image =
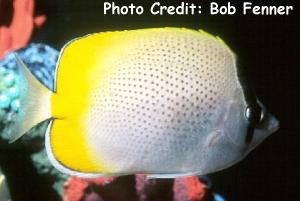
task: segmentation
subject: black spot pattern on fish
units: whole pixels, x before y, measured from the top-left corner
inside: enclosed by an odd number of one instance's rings
[[[97,105],[91,113],[91,127],[96,127],[105,142],[101,146],[102,151],[108,153],[113,150],[119,154],[111,154],[110,161],[130,161],[134,158],[135,162],[139,160],[147,159],[143,168],[148,168],[156,164],[161,164],[163,168],[168,169],[183,160],[187,152],[192,152],[198,147],[206,132],[210,129],[222,103],[227,100],[236,86],[235,72],[233,66],[233,57],[228,56],[228,51],[219,42],[212,38],[195,37],[192,33],[172,35],[167,33],[158,35],[154,33],[145,40],[141,37],[127,39],[133,41],[125,56],[115,59],[113,65],[118,67],[116,71],[107,77],[101,91],[93,90],[93,98]],[[157,153],[161,157],[154,157]],[[113,147],[114,143],[119,145]],[[122,164],[126,166],[131,164]]]

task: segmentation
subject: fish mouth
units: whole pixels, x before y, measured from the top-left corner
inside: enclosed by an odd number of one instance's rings
[[[278,129],[279,131],[280,125],[279,120],[274,116],[270,114],[269,115],[269,119],[268,128],[267,128],[270,134],[271,134],[277,131]]]
[[[267,113],[267,115],[265,119],[258,125],[257,125],[255,129],[263,130],[269,135],[275,132],[280,128],[279,121],[276,117],[269,113]]]
[[[273,133],[279,130],[280,126],[279,127],[279,122],[278,125],[277,125],[274,127],[270,129],[270,133]]]
[[[248,152],[249,152],[259,145],[260,144],[267,138],[272,134],[278,130],[280,128],[279,123],[279,122],[273,115],[269,114],[268,115],[268,119],[267,123],[266,123],[264,128],[255,128],[257,129],[256,132],[257,132],[255,137],[254,142],[251,146],[251,147]]]

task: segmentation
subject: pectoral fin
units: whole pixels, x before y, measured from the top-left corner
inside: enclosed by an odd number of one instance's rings
[[[191,172],[189,173],[173,173],[167,174],[169,173],[163,174],[151,174],[147,175],[147,177],[145,178],[150,179],[172,179],[180,177],[195,176],[200,175],[199,172]]]

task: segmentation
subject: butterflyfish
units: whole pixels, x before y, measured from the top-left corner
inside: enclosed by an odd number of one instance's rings
[[[279,125],[278,120],[267,111],[262,103],[244,87],[237,65],[236,56],[226,43],[221,39],[201,30],[197,31],[184,28],[151,28],[146,29],[106,32],[92,34],[72,40],[62,48],[57,64],[54,91],[49,90],[37,81],[22,61],[16,56],[23,76],[21,108],[12,141],[16,140],[32,127],[45,120],[50,121],[45,137],[46,150],[51,163],[63,173],[85,177],[114,176],[141,173],[149,174],[149,178],[170,178],[188,175],[202,175],[218,171],[231,166],[243,158],[269,135],[277,130]]]

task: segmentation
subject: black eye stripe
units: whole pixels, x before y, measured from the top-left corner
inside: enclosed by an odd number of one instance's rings
[[[242,88],[245,100],[247,106],[245,109],[245,116],[249,124],[248,125],[246,133],[245,140],[246,143],[250,143],[253,139],[254,135],[254,131],[258,123],[260,122],[261,118],[261,111],[262,109],[260,105],[258,104],[256,96],[253,89],[249,83],[250,80],[249,80],[247,75],[246,68],[239,67],[237,70],[238,78]]]
[[[247,106],[245,113],[245,115],[249,123],[247,130],[247,132],[245,140],[246,143],[250,143],[252,141],[254,134],[254,130],[255,128],[259,123],[261,119],[261,115],[262,109],[258,103],[256,101],[256,104],[253,104],[249,106]]]
[[[252,140],[254,136],[254,125],[253,127],[250,123],[247,129],[247,133],[246,136],[245,141],[247,144],[251,143]]]
[[[246,69],[247,68],[237,68],[237,72],[239,81],[243,90],[243,92],[245,100],[247,106],[245,110],[245,116],[249,122],[251,124],[255,124],[259,122],[261,114],[261,108],[257,101],[257,99],[253,89],[249,83],[249,81],[246,75],[247,74]]]

